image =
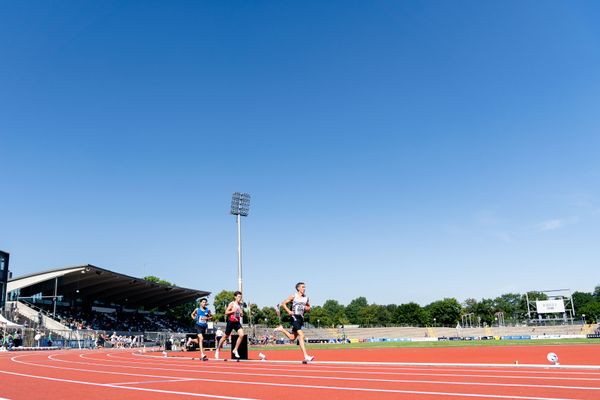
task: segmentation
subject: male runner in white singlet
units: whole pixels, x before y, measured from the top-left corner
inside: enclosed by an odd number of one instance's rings
[[[277,332],[281,332],[291,340],[298,339],[305,361],[311,361],[315,358],[307,353],[304,341],[304,333],[302,329],[304,321],[304,313],[310,310],[309,298],[305,296],[305,284],[302,282],[298,282],[295,287],[297,291],[296,293],[289,296],[281,303],[281,307],[292,317],[292,331],[291,333],[285,330],[281,325],[274,329]],[[288,308],[290,301],[292,304],[292,309]]]

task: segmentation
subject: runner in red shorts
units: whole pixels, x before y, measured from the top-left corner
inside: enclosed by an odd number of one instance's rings
[[[242,294],[239,290],[234,293],[235,299],[227,307],[225,314],[227,316],[227,320],[225,334],[220,340],[215,351],[215,359],[219,359],[219,351],[227,339],[234,330],[238,333],[239,337],[232,352],[236,358],[240,358],[238,351],[240,344],[241,344],[244,333],[241,323],[241,317],[243,316],[242,303]]]

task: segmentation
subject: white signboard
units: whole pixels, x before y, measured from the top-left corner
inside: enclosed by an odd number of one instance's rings
[[[560,299],[561,300],[543,300],[545,301],[537,300],[536,302],[537,314],[551,313],[565,313],[564,300]]]

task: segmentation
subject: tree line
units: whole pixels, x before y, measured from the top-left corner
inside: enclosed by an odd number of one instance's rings
[[[531,302],[548,299],[547,294],[540,292],[527,292],[527,294],[509,293],[493,298],[484,298],[480,300],[469,298],[462,303],[454,298],[444,298],[423,306],[414,302],[382,305],[368,302],[367,298],[362,296],[353,299],[347,306],[334,299],[327,300],[321,305],[312,305],[311,311],[305,315],[306,322],[316,327],[337,327],[343,325],[357,325],[362,327],[407,326],[441,326],[454,327],[458,324],[474,326],[497,326],[500,315],[504,324],[515,324],[522,323],[528,319],[527,298]],[[573,292],[572,297],[576,321],[594,323],[600,320],[600,284],[591,292]],[[279,320],[274,306],[259,306],[255,304],[246,304],[245,321],[255,324],[273,327],[290,321],[288,315],[282,315],[283,322]],[[224,312],[226,307],[233,298],[233,291],[222,290],[213,298],[214,320],[225,322]],[[194,325],[188,316],[197,305],[193,302],[173,308],[169,314],[184,324]]]

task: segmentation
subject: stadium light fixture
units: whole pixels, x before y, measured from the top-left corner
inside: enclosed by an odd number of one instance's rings
[[[231,209],[230,213],[236,216],[238,236],[238,290],[243,293],[242,286],[242,265],[241,242],[241,216],[245,217],[249,215],[250,200],[251,196],[247,193],[236,192],[232,194]]]

